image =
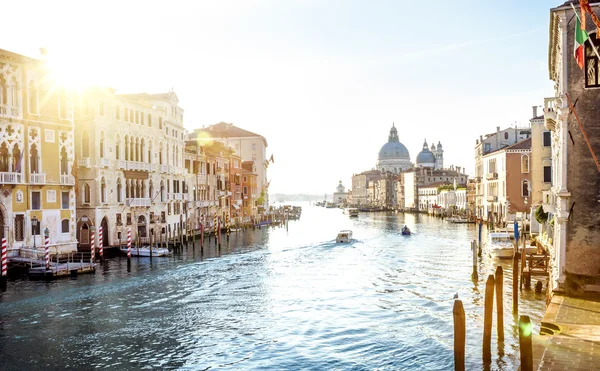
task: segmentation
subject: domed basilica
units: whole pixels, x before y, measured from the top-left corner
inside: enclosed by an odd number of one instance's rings
[[[378,171],[385,172],[389,172],[398,174],[409,169],[413,168],[408,150],[399,140],[398,133],[394,123],[388,137],[388,142],[383,145],[380,149],[376,166]],[[441,143],[438,142],[437,148],[433,143],[430,150],[425,140],[422,151],[417,156],[416,163],[416,167],[439,169],[443,169],[443,151]]]

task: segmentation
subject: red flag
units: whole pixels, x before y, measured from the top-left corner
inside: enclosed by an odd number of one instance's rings
[[[596,37],[596,38],[600,38],[600,19],[596,16],[591,7],[588,0],[580,0],[581,12],[581,28],[586,31],[586,13],[590,14],[590,16],[592,19],[597,28]]]

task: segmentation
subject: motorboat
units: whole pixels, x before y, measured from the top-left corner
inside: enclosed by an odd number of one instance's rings
[[[490,232],[488,238],[487,245],[488,251],[491,256],[495,258],[512,258],[515,250],[515,248],[511,233],[507,232]]]
[[[355,208],[349,208],[348,211],[349,217],[358,217],[359,215],[359,209]]]
[[[447,218],[446,220],[453,223],[461,224],[468,223],[468,219],[460,217],[449,217],[451,218]]]
[[[350,230],[341,230],[338,234],[336,239],[336,243],[349,243],[352,238],[352,231]]]
[[[404,226],[401,231],[402,235],[411,235],[411,230],[406,226]]]
[[[153,257],[161,257],[169,255],[169,251],[167,248],[163,248],[153,247],[151,250],[149,245],[148,245],[137,248],[132,246],[130,252],[131,256],[148,257],[152,256]],[[126,246],[120,248],[121,252],[127,254],[128,250]]]

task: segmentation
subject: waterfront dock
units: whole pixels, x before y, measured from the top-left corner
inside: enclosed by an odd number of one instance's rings
[[[12,267],[19,267],[26,268],[27,274],[31,279],[52,279],[90,273],[95,273],[95,264],[90,259],[90,253],[75,253],[52,255],[47,269],[44,258],[44,252],[36,249],[19,248],[21,249],[11,249],[11,253],[8,259],[8,264]]]
[[[558,295],[554,295],[541,322],[541,335],[533,337],[533,357],[535,370],[590,370],[597,369],[600,364],[600,300],[589,300]]]

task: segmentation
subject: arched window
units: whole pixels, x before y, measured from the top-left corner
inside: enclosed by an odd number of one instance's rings
[[[115,145],[115,156],[116,160],[120,160],[120,149],[121,151],[120,137],[121,136],[117,135]]]
[[[82,134],[82,157],[90,157],[89,146],[89,134],[87,130],[84,130]]]
[[[0,74],[0,105],[4,106],[0,108],[0,113],[5,114],[7,114],[6,109],[7,109],[6,104],[7,106],[7,94],[8,88],[6,80],[3,74],[1,72]]]
[[[140,161],[140,145],[139,140],[137,137],[135,140],[135,155],[134,160],[136,161]]]
[[[101,132],[100,135],[100,149],[99,147],[100,153],[100,157],[103,158],[105,157],[105,151],[104,147],[105,143],[104,132]]]
[[[148,150],[147,159],[148,163],[152,163],[152,142],[153,141],[149,140],[148,145]]]
[[[529,187],[529,181],[527,180],[523,180],[522,183],[522,196],[524,197],[528,197],[530,196]]]
[[[13,149],[13,156],[12,160],[13,172],[20,173],[22,173],[24,168],[23,159],[21,152],[21,151],[16,144]],[[25,161],[27,161],[26,158]]]
[[[61,233],[69,233],[69,220],[67,219],[63,219],[61,222]]]
[[[153,194],[153,184],[152,180],[149,180],[149,199],[150,197],[152,201],[154,195]]]
[[[125,145],[124,144],[125,154],[124,158],[127,162],[130,158],[129,157],[129,137],[126,135],[124,139]]]
[[[163,150],[163,146],[162,142],[160,143],[159,144],[159,154],[158,152],[159,160],[159,164],[162,165],[163,163],[163,156],[162,154]]]
[[[142,162],[144,162],[145,150],[145,142],[143,138],[142,137],[140,144],[140,157],[139,161]]]
[[[121,178],[118,178],[117,181],[117,202],[122,202],[122,185]]]
[[[529,173],[529,156],[527,155],[522,155],[521,158],[521,167],[522,173]]]
[[[102,203],[106,203],[106,182],[104,176],[101,180],[101,189],[100,187],[101,195],[101,201]]]
[[[600,73],[598,59],[589,40],[594,40],[593,42],[597,50],[599,50],[600,43],[596,42],[596,33],[589,34],[589,39],[585,43],[585,87],[600,87]]]
[[[161,198],[161,202],[165,202],[165,191],[164,182],[165,181],[161,180],[160,187]]]
[[[125,181],[126,185],[125,183],[126,193],[126,199],[131,198],[130,189],[130,181],[126,179]]]
[[[130,146],[129,151],[130,149],[129,160],[131,161],[135,161],[135,145],[134,138],[132,137],[130,137]]]
[[[2,143],[0,147],[0,172],[8,172],[10,167],[9,160],[9,153],[8,148],[6,143]]]
[[[39,161],[39,155],[37,147],[37,145],[33,144],[30,149],[30,173],[35,174],[39,174],[40,170]]]
[[[504,135],[505,140],[508,140],[509,136],[508,132],[505,132]]]
[[[60,153],[60,171],[62,175],[67,175],[69,171],[68,168],[68,158],[66,148],[67,147],[63,146]]]
[[[91,191],[90,187],[86,182],[83,187],[84,201],[84,203],[89,204],[91,199]]]

